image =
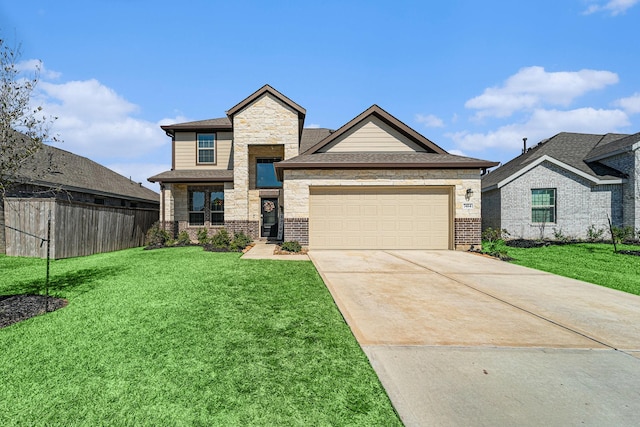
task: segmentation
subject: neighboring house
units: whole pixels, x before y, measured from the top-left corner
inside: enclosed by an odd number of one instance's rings
[[[608,229],[608,217],[613,225],[640,228],[640,149],[640,133],[633,135],[610,134],[598,135],[571,133],[560,133],[530,149],[523,154],[484,176],[482,180],[482,215],[483,229],[488,227],[506,229],[512,237],[525,238],[553,238],[555,233],[574,238],[587,238],[587,228]]]
[[[172,139],[172,169],[148,179],[161,184],[161,220],[174,234],[186,229],[194,239],[198,229],[224,227],[233,232],[242,231],[254,238],[295,240],[313,249],[335,248],[382,249],[418,248],[423,249],[465,249],[480,243],[480,173],[497,163],[450,154],[376,105],[371,107],[337,130],[304,127],[305,109],[271,87],[266,85],[229,110],[223,118],[161,126]]]
[[[32,236],[46,237],[49,212],[52,220],[52,234],[51,257],[56,258],[73,257],[143,245],[146,232],[158,217],[159,205],[157,193],[91,160],[51,146],[45,145],[20,166],[4,200],[0,201],[0,253],[15,256],[46,256],[46,245],[41,245],[41,240]]]

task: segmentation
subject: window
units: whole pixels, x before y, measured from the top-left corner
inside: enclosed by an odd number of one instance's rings
[[[532,223],[556,223],[556,189],[531,189],[532,199]]]
[[[215,133],[203,133],[197,135],[197,162],[200,164],[214,164],[216,159],[215,158]]]
[[[224,185],[213,185],[215,186],[190,187],[188,191],[188,199],[189,221],[189,226],[224,225]],[[210,224],[205,224],[206,220]]]
[[[212,189],[209,194],[210,202],[210,219],[211,225],[224,225],[224,187],[219,187],[221,188]]]
[[[282,159],[279,158],[265,158],[261,159],[257,159],[256,170],[256,188],[277,188],[282,187],[282,182],[278,181],[273,164],[273,163],[278,162]]]
[[[189,190],[189,225],[204,225],[205,215],[205,191],[199,191]]]

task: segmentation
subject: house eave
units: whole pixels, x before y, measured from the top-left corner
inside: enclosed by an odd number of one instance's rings
[[[500,188],[528,172],[546,161],[590,181],[596,185],[618,184],[622,184],[627,181],[623,178],[611,179],[603,179],[597,178],[574,167],[567,164],[547,155],[544,155],[513,174],[500,181],[496,184],[481,190],[484,191],[488,191],[489,189]]]

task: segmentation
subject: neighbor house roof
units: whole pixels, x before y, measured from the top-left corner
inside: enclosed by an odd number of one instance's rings
[[[88,193],[92,194],[125,199],[159,203],[159,194],[145,187],[141,183],[135,182],[89,159],[49,145],[44,145],[34,155],[27,159],[16,174],[15,182],[25,184],[30,184],[47,187]]]
[[[188,170],[174,170],[166,171],[149,178],[147,179],[151,182],[233,182],[233,170],[205,169],[190,169]]]
[[[542,163],[546,161],[587,179],[597,184],[614,183],[620,183],[624,176],[621,172],[597,162],[589,162],[585,160],[590,152],[597,146],[604,147],[626,135],[613,134],[599,135],[563,132],[531,148],[526,152],[486,175],[482,179],[482,187],[483,191],[495,188],[499,188]]]

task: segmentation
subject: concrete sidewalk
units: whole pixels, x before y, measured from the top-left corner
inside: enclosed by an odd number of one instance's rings
[[[467,253],[449,251],[311,251],[310,256],[387,391],[396,409],[407,426],[458,425],[637,425],[640,412],[640,297]]]

